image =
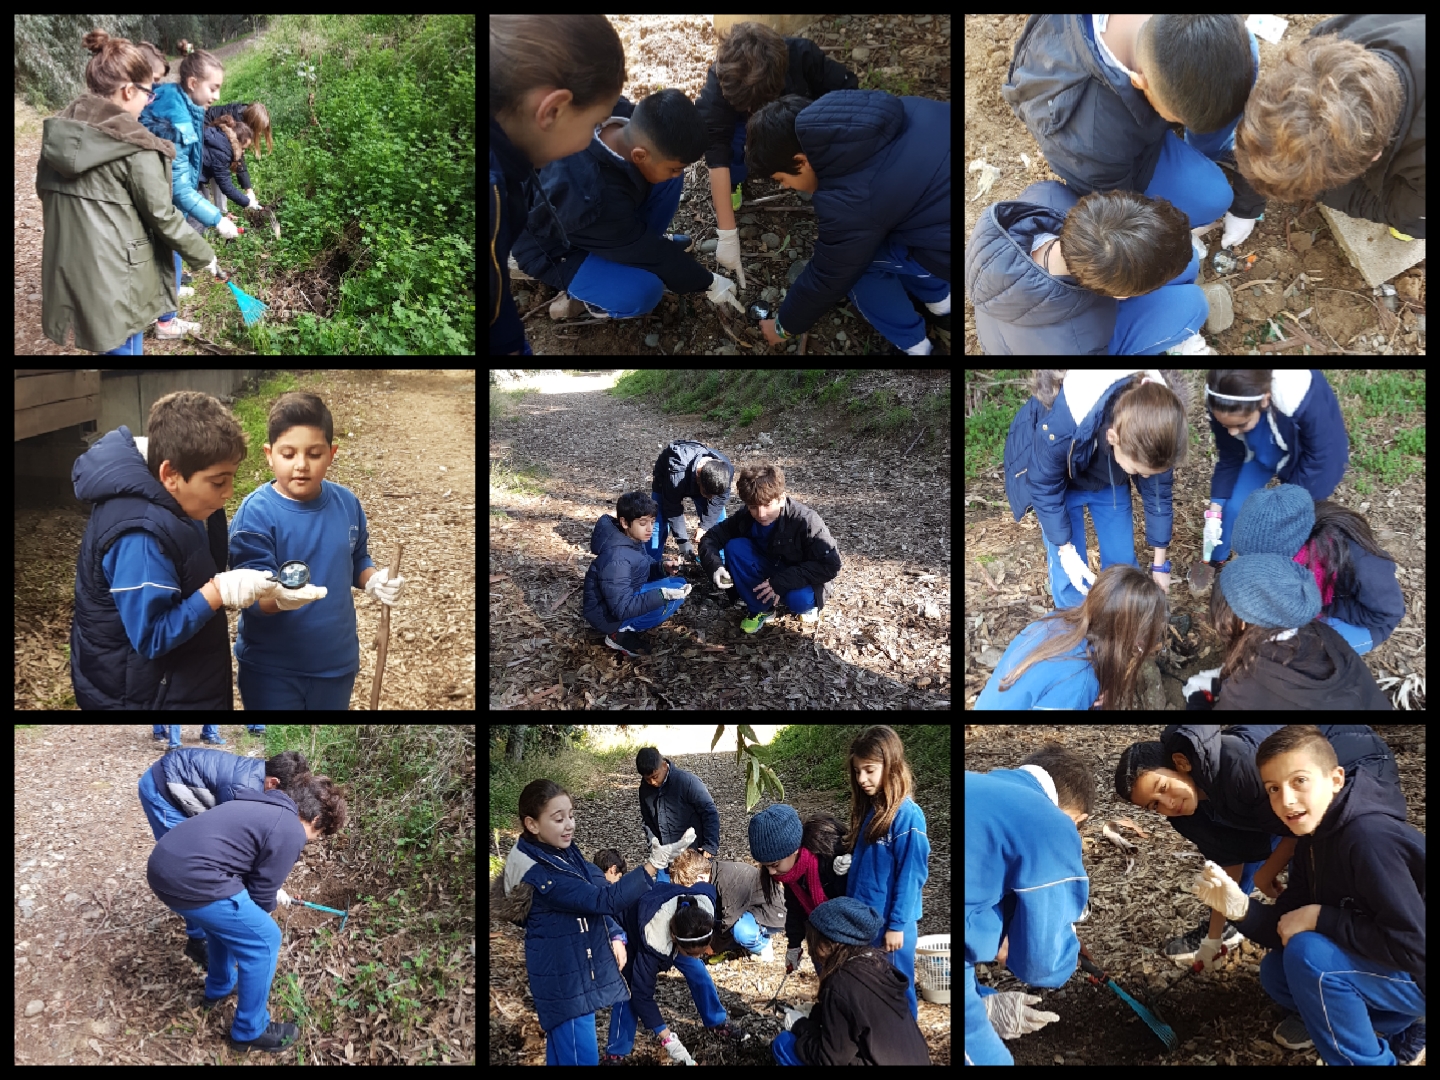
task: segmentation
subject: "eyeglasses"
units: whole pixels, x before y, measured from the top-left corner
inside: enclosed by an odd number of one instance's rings
[[[153,85],[150,87],[143,87],[131,82],[129,85],[144,92],[148,95],[147,99],[147,103],[151,102],[155,99],[156,95]]]

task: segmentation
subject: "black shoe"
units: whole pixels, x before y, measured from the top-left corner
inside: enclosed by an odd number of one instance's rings
[[[606,645],[621,652],[625,655],[631,657],[651,654],[651,649],[644,641],[638,632],[626,631],[607,635],[605,639]]]
[[[187,938],[187,944],[184,951],[185,956],[199,964],[202,969],[208,970],[208,947],[204,939]]]
[[[932,313],[923,301],[911,296],[912,305],[927,323],[950,333],[951,326],[949,313],[942,316]]]
[[[1197,926],[1192,930],[1169,941],[1162,950],[1162,955],[1183,967],[1188,967],[1194,960],[1204,940],[1208,937],[1209,917],[1204,915]],[[1221,932],[1221,942],[1227,949],[1234,951],[1245,938],[1231,922],[1227,921]]]
[[[291,1046],[298,1037],[298,1026],[294,1024],[271,1022],[265,1032],[255,1039],[247,1042],[236,1041],[233,1037],[229,1039],[230,1045],[236,1052],[247,1053],[252,1051],[277,1052]]]

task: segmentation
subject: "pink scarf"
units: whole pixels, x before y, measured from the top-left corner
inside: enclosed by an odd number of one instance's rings
[[[1334,598],[1334,578],[1327,571],[1315,550],[1313,543],[1307,542],[1295,556],[1293,560],[1312,571],[1321,594],[1323,607],[1327,608],[1331,606]]]
[[[796,863],[789,872],[775,876],[780,882],[790,885],[807,916],[816,907],[827,900],[820,878],[819,865],[818,861],[813,853],[802,847],[799,851]]]

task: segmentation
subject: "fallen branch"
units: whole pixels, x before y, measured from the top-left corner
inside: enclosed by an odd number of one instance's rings
[[[910,451],[923,435],[927,429],[922,429],[905,453],[902,455],[902,459],[907,456]]]

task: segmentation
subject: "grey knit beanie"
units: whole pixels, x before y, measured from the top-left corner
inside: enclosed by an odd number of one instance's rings
[[[1283,484],[1276,487],[1258,489],[1246,498],[1235,520],[1230,540],[1237,554],[1274,553],[1293,558],[1308,541],[1315,524],[1314,497],[1299,485]]]
[[[884,920],[872,907],[857,899],[846,897],[840,897],[822,902],[812,910],[809,917],[810,924],[820,933],[831,940],[844,944],[859,945],[870,945],[883,926]]]
[[[749,822],[748,834],[752,857],[761,864],[780,862],[799,850],[803,836],[803,826],[797,811],[786,804],[774,804],[754,815]]]
[[[1322,601],[1313,571],[1295,562],[1292,556],[1269,552],[1240,555],[1223,568],[1217,580],[1217,586],[1234,613],[1245,622],[1269,628],[1299,628],[1318,618],[1322,608]]]

